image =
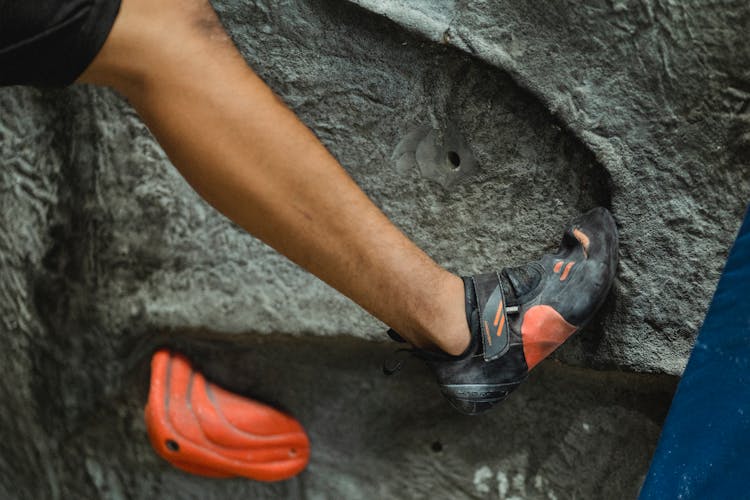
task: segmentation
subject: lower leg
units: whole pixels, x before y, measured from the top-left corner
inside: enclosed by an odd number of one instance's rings
[[[108,85],[118,89],[130,100],[181,173],[207,201],[251,233],[359,304],[366,310],[395,329],[414,345],[459,354],[467,347],[469,337],[464,308],[464,291],[461,279],[438,266],[397,229],[366,196],[316,138],[247,66],[224,32],[207,0],[171,0],[155,3],[148,0],[123,0],[121,12],[104,47],[80,81]]]

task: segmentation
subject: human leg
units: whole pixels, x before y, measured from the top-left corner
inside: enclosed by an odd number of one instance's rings
[[[224,31],[206,0],[126,0],[108,42],[80,81],[113,86],[128,97],[179,170],[206,200],[254,235],[333,286],[400,333],[433,368],[445,395],[462,411],[473,414],[484,411],[508,395],[524,379],[529,370],[589,320],[611,287],[617,264],[617,230],[607,210],[593,210],[576,221],[567,229],[559,251],[528,265],[462,280],[438,266],[387,220],[306,127],[294,115],[248,67]]]
[[[383,215],[307,128],[296,117],[250,69],[223,30],[211,6],[204,0],[124,0],[110,37],[80,81],[108,85],[122,92],[137,110],[181,173],[204,198],[243,228],[340,291],[399,332],[414,345],[460,354],[469,343],[461,279],[438,266]]]

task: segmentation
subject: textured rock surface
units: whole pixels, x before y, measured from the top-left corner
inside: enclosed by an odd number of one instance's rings
[[[369,1],[224,1],[215,6],[249,62],[321,138],[384,211],[439,262],[462,274],[522,262],[552,247],[565,220],[596,204],[610,206],[622,230],[620,278],[600,320],[559,352],[563,365],[549,363],[509,402],[486,419],[465,419],[448,409],[424,372],[415,367],[394,381],[380,379],[378,364],[390,348],[368,341],[382,338],[383,326],[217,214],[190,190],[127,104],[109,91],[83,88],[60,91],[0,89],[0,331],[3,335],[0,428],[0,495],[4,498],[223,498],[251,494],[263,497],[477,497],[584,498],[633,497],[646,468],[674,382],[684,364],[750,192],[750,49],[746,43],[750,9],[745,2],[548,2]],[[310,431],[315,449],[310,469],[296,481],[272,486],[191,478],[171,470],[150,453],[141,422],[150,349],[161,343],[178,343],[220,381],[276,399],[294,411]],[[392,155],[403,139],[421,127],[476,159],[476,173],[426,179],[416,156]],[[594,371],[590,368],[662,373],[646,375]]]

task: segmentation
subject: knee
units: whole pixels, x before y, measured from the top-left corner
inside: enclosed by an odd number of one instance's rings
[[[134,29],[129,31],[131,37],[143,39],[137,41],[147,47],[150,54],[163,57],[186,57],[190,49],[198,45],[222,43],[231,43],[230,39],[213,8],[208,0],[162,0],[155,2],[151,0],[122,0],[126,20]]]
[[[164,79],[172,72],[178,73],[186,65],[200,63],[200,57],[207,57],[220,46],[232,46],[231,40],[208,0],[122,0],[121,8],[112,30],[103,48],[87,72],[82,75],[81,81],[112,86],[127,94],[127,89],[156,78]]]

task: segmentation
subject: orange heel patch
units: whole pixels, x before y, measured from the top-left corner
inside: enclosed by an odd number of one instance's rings
[[[150,390],[145,412],[145,419],[149,438],[156,452],[174,466],[190,473],[212,477],[232,477],[239,476],[260,481],[277,481],[293,477],[305,468],[309,460],[310,449],[308,437],[299,422],[290,416],[267,405],[229,392],[207,381],[202,374],[194,370],[186,357],[161,349],[152,357]]]
[[[521,329],[524,352],[529,371],[550,354],[570,336],[577,328],[569,323],[555,310],[551,307],[546,305],[537,305],[532,307],[525,313]]]

